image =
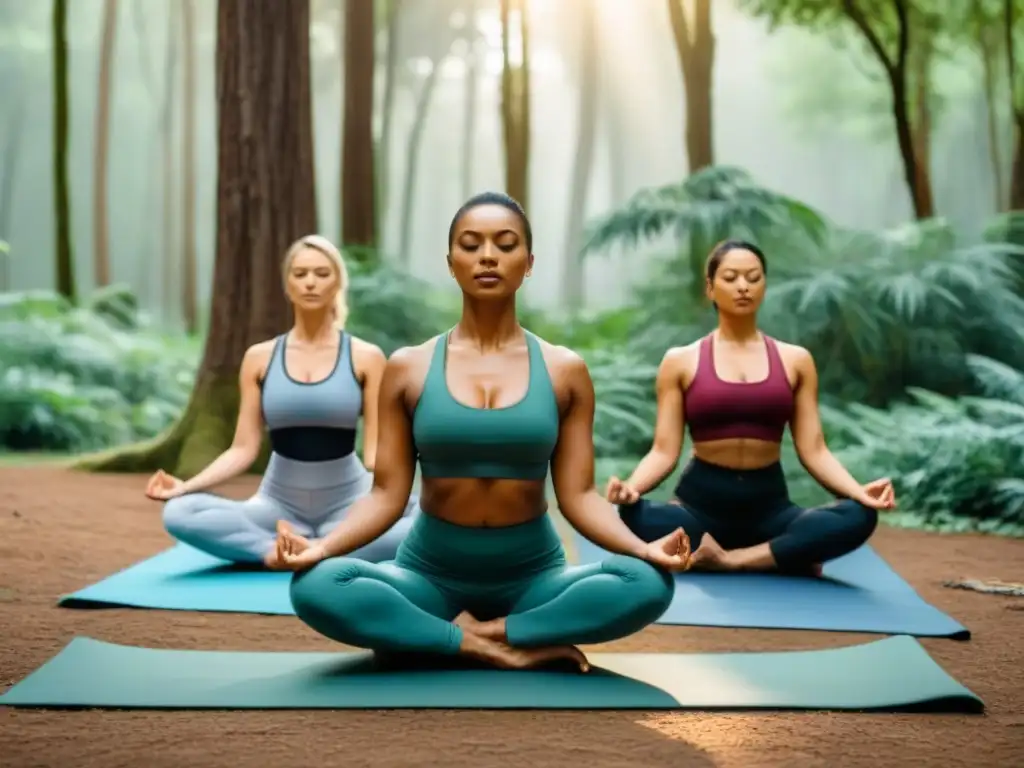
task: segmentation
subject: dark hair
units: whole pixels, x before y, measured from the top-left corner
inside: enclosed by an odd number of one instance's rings
[[[765,255],[759,247],[747,241],[736,239],[727,239],[717,244],[710,253],[706,262],[705,273],[708,280],[713,280],[724,257],[732,250],[746,250],[754,254],[760,262],[766,276],[768,270]]]
[[[532,229],[525,211],[518,201],[506,194],[498,192],[486,191],[473,196],[460,207],[451,221],[448,238],[449,251],[453,244],[456,226],[462,217],[473,208],[486,205],[495,205],[503,207],[517,215],[521,219],[527,250],[532,253]]]

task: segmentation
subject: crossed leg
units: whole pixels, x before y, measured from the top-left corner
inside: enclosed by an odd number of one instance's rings
[[[504,668],[528,668],[560,658],[570,659],[586,670],[586,661],[574,644],[603,642],[630,634],[658,619],[672,599],[674,584],[670,576],[637,559],[616,555],[598,564],[569,568],[556,568],[510,586],[496,601],[510,605],[507,617],[480,623],[464,611],[462,596],[415,571],[390,563],[371,563],[351,557],[333,558],[293,577],[290,595],[297,617],[319,633],[345,644],[387,652],[421,652],[474,657]]]

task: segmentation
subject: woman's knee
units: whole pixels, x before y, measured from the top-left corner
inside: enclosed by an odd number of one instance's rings
[[[835,509],[840,515],[842,534],[852,542],[856,542],[856,546],[865,543],[874,533],[878,524],[878,511],[855,501],[847,499],[837,503]]]
[[[168,532],[174,535],[188,530],[198,510],[196,503],[196,497],[191,495],[182,495],[169,500],[163,505],[162,516],[163,525]]]
[[[308,570],[294,574],[290,584],[290,597],[296,616],[319,630],[323,617],[329,617],[331,624],[336,625],[364,613],[366,608],[359,596],[359,590],[350,588],[356,586],[368,576],[367,569],[371,564],[363,560],[347,557],[339,557],[322,561]]]
[[[651,621],[659,617],[668,607],[674,597],[675,581],[671,574],[635,557],[624,555],[613,555],[605,560],[603,564],[604,572],[618,577],[628,587],[628,602],[643,614],[655,614]]]

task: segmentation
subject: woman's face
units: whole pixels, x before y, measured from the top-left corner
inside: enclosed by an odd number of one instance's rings
[[[286,280],[286,294],[297,310],[313,311],[333,307],[336,296],[340,287],[340,276],[333,262],[327,255],[315,248],[306,246],[297,252],[289,265]]]
[[[734,314],[751,314],[756,312],[762,303],[765,292],[765,274],[763,266],[759,258],[749,250],[736,248],[727,252],[721,260],[713,278],[708,280],[707,295],[717,305],[719,312]]]
[[[501,298],[515,294],[532,269],[534,257],[527,248],[523,221],[518,214],[501,205],[486,204],[474,207],[465,212],[456,223],[448,260],[451,273],[465,294],[482,299]]]

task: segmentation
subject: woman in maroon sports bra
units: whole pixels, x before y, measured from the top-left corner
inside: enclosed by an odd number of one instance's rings
[[[693,548],[691,568],[708,570],[772,570],[820,574],[821,564],[859,548],[876,528],[878,510],[895,508],[894,488],[887,478],[863,485],[854,479],[826,447],[818,410],[818,379],[814,361],[806,349],[771,339],[757,329],[756,314],[765,294],[766,258],[756,246],[742,241],[725,241],[712,250],[706,265],[707,293],[718,311],[719,325],[711,334],[687,346],[668,350],[660,366],[656,382],[658,407],[654,445],[627,480],[610,479],[606,497],[616,505],[630,530],[650,542],[682,527]],[[802,464],[819,483],[838,497],[835,503],[807,510],[790,501],[780,461],[780,443],[788,423]],[[676,487],[673,501],[664,505],[641,498],[674,471],[680,457],[685,426],[689,426],[694,452]]]

